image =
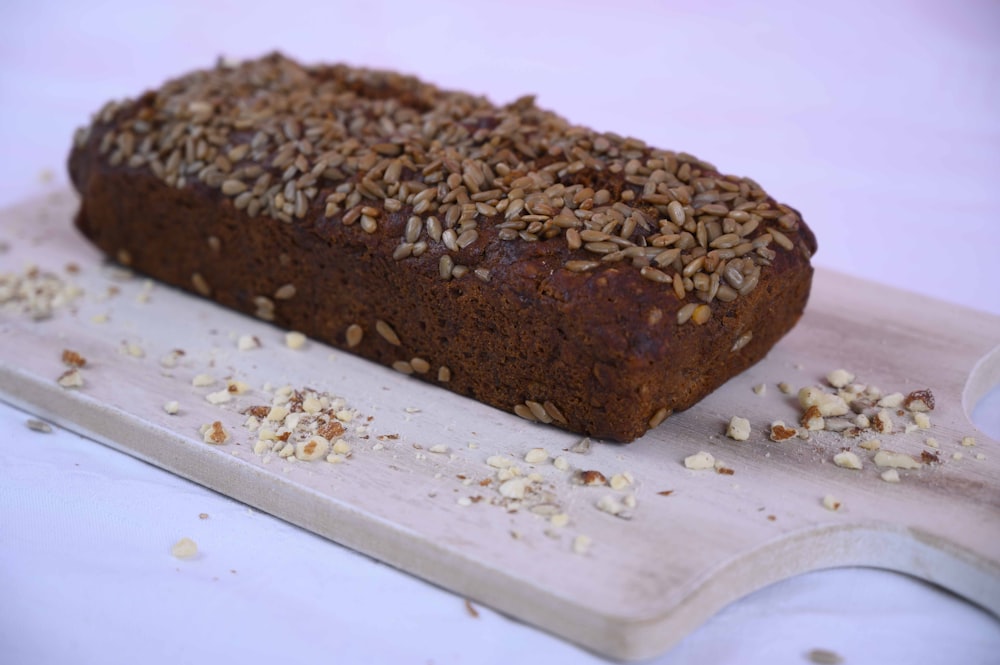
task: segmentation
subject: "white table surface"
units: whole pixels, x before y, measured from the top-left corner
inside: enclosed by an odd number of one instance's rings
[[[692,152],[730,172],[750,175],[801,211],[820,239],[816,263],[1000,315],[996,262],[1000,224],[1000,5],[995,2],[849,2],[830,3],[646,2],[269,2],[79,2],[6,0],[0,15],[0,207],[66,182],[63,166],[72,131],[108,98],[135,94],[173,75],[211,63],[219,53],[240,58],[278,49],[306,61],[338,61],[401,69],[449,87],[471,90],[504,102],[528,91],[575,122],[642,137],[655,145]],[[0,663],[363,662],[416,663],[604,662],[599,657],[482,607],[473,619],[461,598],[69,432],[35,433],[24,427],[27,415],[0,403]],[[763,589],[726,608],[656,663],[808,663],[806,652],[817,647],[836,651],[848,663],[996,663],[1000,652],[1000,623],[976,607],[925,583],[883,571],[844,569],[809,574]],[[982,427],[1000,439],[1000,391],[977,414]],[[192,562],[173,559],[168,549],[182,535],[197,540],[202,554]]]

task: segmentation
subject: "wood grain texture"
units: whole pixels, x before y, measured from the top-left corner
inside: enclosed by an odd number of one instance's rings
[[[566,452],[579,438],[480,405],[313,342],[299,352],[284,347],[283,331],[164,287],[153,286],[146,303],[136,298],[148,288],[141,279],[117,280],[69,225],[76,199],[62,192],[0,213],[0,272],[20,272],[30,262],[81,285],[85,295],[42,322],[0,306],[0,395],[15,405],[523,620],[612,657],[639,658],[662,652],[723,606],[756,588],[801,572],[843,565],[877,566],[908,573],[946,587],[1000,615],[1000,455],[996,442],[976,431],[966,416],[977,399],[1000,378],[1000,318],[820,271],[804,321],[762,363],[732,380],[705,400],[629,446],[595,443],[587,454]],[[821,383],[828,370],[844,367],[889,393],[931,387],[937,398],[932,430],[848,439],[832,433],[778,443],[766,439],[771,420],[797,421],[797,401],[777,390],[778,381],[799,387]],[[255,456],[239,409],[270,401],[260,390],[267,383],[329,390],[372,418],[370,439],[352,439],[353,455],[343,464],[292,462]],[[525,506],[513,513],[490,500],[499,498],[486,458],[499,454],[515,458],[523,471],[540,473],[548,502],[569,514],[570,524],[557,529]],[[939,440],[941,463],[901,472],[902,483],[885,483],[860,441],[878,436],[885,448],[919,456],[928,435]],[[533,466],[520,459],[535,446],[566,457],[573,468],[634,473],[636,483],[625,491],[580,486],[549,462]],[[203,398],[213,388],[193,388],[190,379],[201,372],[244,380],[253,390],[217,407]],[[57,386],[63,348],[72,348],[88,358],[83,389],[67,390]],[[683,458],[704,449],[735,471],[733,475],[684,469]],[[630,495],[638,501],[628,521],[596,509],[601,497]],[[230,444],[216,447],[201,442],[199,425],[219,419],[234,434]],[[754,432],[746,443],[725,438],[725,426],[732,414],[750,418]],[[861,472],[838,468],[831,457],[850,446],[865,463]],[[157,360],[176,347],[186,351],[176,368],[164,369]],[[237,351],[234,335],[257,335],[261,349]],[[593,539],[586,554],[575,554],[571,543],[580,534]],[[123,343],[138,344],[146,354],[141,359],[122,352]],[[826,493],[843,503],[836,513],[821,507]],[[178,399],[182,411],[171,417],[160,406]],[[976,436],[976,447],[960,446],[963,436]],[[484,499],[464,507],[457,500],[478,496]],[[69,262],[81,267],[75,276],[63,272]],[[437,443],[448,447],[445,455],[428,452]],[[763,382],[768,390],[759,397],[750,388]]]

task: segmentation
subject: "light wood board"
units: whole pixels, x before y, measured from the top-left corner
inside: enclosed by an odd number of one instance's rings
[[[49,319],[36,322],[10,305],[0,307],[0,397],[17,406],[603,654],[626,659],[647,657],[664,651],[726,604],[764,585],[807,571],[836,566],[875,566],[908,573],[941,585],[1000,615],[1000,449],[966,417],[976,402],[1000,377],[1000,318],[834,274],[818,271],[810,305],[801,323],[762,363],[734,379],[699,404],[628,446],[595,442],[586,455],[567,451],[580,437],[520,419],[311,341],[301,350],[288,349],[281,330],[169,288],[119,277],[70,226],[77,202],[69,192],[59,192],[0,213],[0,273],[18,273],[32,263],[82,287],[84,294]],[[888,392],[932,388],[937,399],[930,430],[878,436],[884,448],[920,456],[928,436],[938,439],[941,463],[901,472],[901,483],[885,483],[861,441],[826,432],[778,443],[767,440],[767,425],[774,420],[797,421],[797,400],[778,391],[778,381],[798,387],[822,383],[827,371],[841,367]],[[343,397],[370,420],[368,439],[351,433],[352,455],[345,463],[291,461],[255,455],[241,408],[270,402],[264,384],[317,388]],[[494,472],[484,461],[503,454],[543,477],[544,501],[569,514],[569,524],[558,528],[532,510],[537,494],[514,512],[500,504]],[[254,389],[225,405],[211,405],[204,396],[221,387],[194,388],[190,379],[201,372],[242,380]],[[633,473],[636,482],[623,491],[574,484],[574,470]],[[76,350],[88,359],[81,390],[57,386],[64,348]],[[683,458],[704,449],[735,471],[733,475],[685,469]],[[201,442],[199,426],[218,419],[234,434],[231,443],[216,447]],[[604,495],[637,498],[628,520],[595,508]],[[567,458],[571,471],[522,461],[533,446]],[[731,415],[749,417],[754,431],[746,443],[723,436]],[[846,446],[859,453],[865,468],[854,472],[832,464],[832,456]],[[186,351],[176,368],[163,368],[158,360],[177,347]],[[263,347],[239,352],[235,336],[258,336]],[[574,553],[573,541],[582,534],[592,539],[586,553]],[[181,412],[170,416],[160,407],[169,400],[180,401]],[[821,505],[827,493],[842,503],[835,513]],[[129,343],[142,348],[144,358],[122,352]],[[959,444],[964,436],[976,436],[975,448]],[[911,420],[908,415],[895,418],[897,430]],[[429,452],[434,445],[447,445],[448,453]]]

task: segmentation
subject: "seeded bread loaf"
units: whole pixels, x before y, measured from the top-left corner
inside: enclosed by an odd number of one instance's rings
[[[760,359],[798,321],[809,294],[815,238],[794,209],[775,202],[752,180],[727,175],[689,155],[650,148],[640,141],[576,127],[525,97],[503,107],[467,94],[443,91],[409,76],[337,65],[307,67],[274,53],[261,59],[190,73],[134,100],[108,104],[76,136],[68,167],[82,201],[76,224],[83,234],[110,256],[142,273],[501,409],[591,436],[630,442],[677,410],[685,409]]]

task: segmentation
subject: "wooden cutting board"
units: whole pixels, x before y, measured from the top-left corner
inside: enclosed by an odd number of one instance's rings
[[[760,587],[803,572],[834,566],[875,566],[907,573],[941,585],[1000,615],[1000,448],[974,428],[966,414],[1000,377],[1000,318],[823,271],[818,272],[811,302],[803,321],[762,363],[727,383],[707,399],[628,446],[596,442],[585,452],[571,451],[581,438],[517,418],[311,341],[298,351],[285,346],[284,331],[110,267],[70,226],[77,201],[69,192],[59,192],[0,213],[0,273],[24,274],[32,264],[83,291],[44,320],[33,320],[16,301],[0,306],[0,397],[19,407],[608,656],[639,659],[664,651],[726,604]],[[931,388],[937,398],[930,429],[904,433],[911,414],[893,417],[898,433],[845,438],[829,431],[775,443],[766,436],[772,420],[798,421],[798,401],[776,387],[818,385],[835,368],[845,368],[887,393]],[[314,389],[343,397],[357,413],[344,437],[351,449],[340,464],[257,455],[241,409],[272,402],[267,385]],[[885,482],[862,441],[878,437],[883,448],[920,457],[925,450],[941,460],[899,472],[900,483]],[[523,501],[501,496],[497,469],[486,462],[497,455],[512,459],[526,478],[537,473]],[[63,349],[72,349],[87,359],[81,388],[60,387]],[[598,470],[607,478],[630,472],[628,487],[584,486],[575,481],[582,470]],[[245,382],[251,390],[221,405],[205,400],[229,378]],[[684,458],[707,451],[732,473],[685,469]],[[736,442],[723,434],[732,415],[748,417],[754,429],[748,441]],[[199,428],[219,420],[232,436],[224,446],[204,444]],[[841,469],[831,459],[845,447],[859,454],[862,470]],[[551,459],[529,464],[523,457],[533,447],[545,448]],[[608,496],[625,509],[618,517],[596,507]],[[194,387],[191,379],[205,372],[218,380],[213,386]],[[261,347],[239,351],[239,336],[255,336]],[[174,348],[185,351],[171,368],[160,363]],[[179,401],[180,412],[170,416],[161,405]],[[553,525],[552,513],[568,515],[568,525]],[[828,494],[840,503],[836,512],[823,507]],[[960,443],[974,435],[974,448]]]

